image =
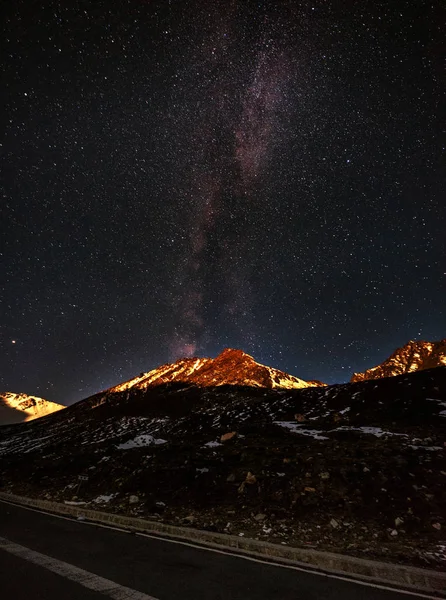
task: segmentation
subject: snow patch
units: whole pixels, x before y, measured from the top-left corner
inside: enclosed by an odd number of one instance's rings
[[[158,439],[149,434],[143,434],[136,437],[123,443],[118,445],[116,449],[129,449],[142,447],[146,446],[157,445],[161,445],[167,443],[167,441],[162,439]]]
[[[444,541],[437,545],[432,552],[427,552],[426,555],[438,561],[446,563],[446,541]]]
[[[426,398],[426,400],[430,401],[435,402],[441,407],[442,407],[446,409],[446,402],[443,401],[439,399],[431,398]],[[443,410],[438,413],[440,415],[438,416],[446,417],[446,410]]]
[[[390,436],[396,436],[409,437],[405,434],[395,433],[394,432],[386,431],[378,427],[371,427],[367,426],[357,427],[342,426],[331,430],[328,432],[345,431],[358,431],[367,434],[373,435],[377,437]]]
[[[100,504],[109,502],[117,496],[117,495],[115,492],[114,494],[106,495],[100,495],[92,501],[92,502]]]
[[[312,437],[315,439],[324,440],[329,438],[320,434],[322,433],[318,430],[305,428],[303,426],[291,421],[274,421],[274,424],[278,425],[295,433],[305,436]]]
[[[409,445],[409,447],[415,450],[435,451],[440,451],[444,448],[437,446],[425,446],[413,445]]]

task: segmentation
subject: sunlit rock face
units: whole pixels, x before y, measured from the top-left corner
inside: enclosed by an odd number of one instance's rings
[[[446,366],[446,338],[438,342],[415,341],[410,341],[405,345],[397,350],[387,359],[381,364],[369,369],[362,373],[354,373],[350,382],[355,382],[394,376],[426,369],[434,368],[440,366]]]
[[[0,425],[6,425],[33,420],[51,414],[66,407],[56,403],[50,402],[44,399],[22,393],[5,392],[0,394]]]
[[[147,373],[143,373],[133,379],[111,388],[109,392],[121,392],[131,388],[142,389],[163,384],[183,382],[201,387],[229,385],[268,388],[281,388],[290,389],[297,388],[318,387],[326,385],[318,381],[305,381],[281,371],[266,366],[256,362],[253,357],[240,350],[227,348],[214,359],[208,358],[189,358],[181,359],[174,363],[164,365]]]

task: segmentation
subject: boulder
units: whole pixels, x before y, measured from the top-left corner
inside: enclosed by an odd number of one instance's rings
[[[248,472],[246,476],[245,483],[251,485],[255,484],[257,481],[257,479],[255,475],[250,472]]]
[[[223,442],[228,441],[234,438],[237,434],[237,433],[233,431],[234,432],[229,432],[224,434],[220,437],[220,441]]]
[[[266,515],[262,513],[258,513],[258,514],[254,516],[254,519],[259,522],[264,520],[266,519]]]
[[[191,524],[195,523],[196,519],[197,518],[193,515],[189,515],[183,519],[183,522],[187,524]]]

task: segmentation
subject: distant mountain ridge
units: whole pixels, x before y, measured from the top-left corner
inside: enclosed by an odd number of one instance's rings
[[[305,381],[281,371],[256,362],[253,357],[240,350],[227,348],[214,359],[210,358],[185,358],[171,364],[165,364],[147,373],[142,373],[137,377],[106,390],[111,393],[134,389],[144,389],[164,384],[181,382],[200,387],[216,387],[224,385],[232,385],[252,387],[294,389],[325,386],[326,384],[316,381]]]
[[[0,425],[12,424],[36,419],[53,413],[62,409],[67,408],[63,405],[57,404],[35,396],[31,396],[24,393],[5,392],[0,394]]]
[[[354,373],[350,381],[355,382],[378,379],[385,377],[390,377],[441,366],[446,366],[446,338],[442,340],[433,342],[423,341],[410,341],[396,351],[382,363],[361,373]]]

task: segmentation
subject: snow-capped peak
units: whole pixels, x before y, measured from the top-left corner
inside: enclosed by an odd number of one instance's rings
[[[402,347],[397,349],[394,353],[381,364],[371,368],[362,373],[354,373],[351,379],[352,382],[389,377],[431,368],[442,366],[446,366],[446,339],[437,342],[417,341],[410,341]]]
[[[108,390],[110,392],[121,392],[134,387],[138,389],[143,389],[154,385],[158,385],[176,380],[177,381],[183,381],[204,365],[208,361],[213,359],[201,358],[185,358],[176,362],[162,365],[146,373],[142,373],[138,376],[130,380],[116,386]]]
[[[57,404],[35,396],[31,396],[24,393],[5,392],[0,394],[0,425],[9,424],[33,420],[50,414],[65,408],[64,405]]]
[[[201,387],[215,387],[225,385],[233,385],[253,387],[278,388],[293,389],[320,386],[325,384],[314,381],[308,382],[283,372],[256,362],[253,357],[240,350],[228,348],[220,353],[215,359],[207,358],[189,358],[181,359],[174,363],[163,365],[147,373],[142,373],[138,376],[128,381],[111,388],[108,392],[121,392],[132,388],[141,389],[169,383],[184,383]]]

